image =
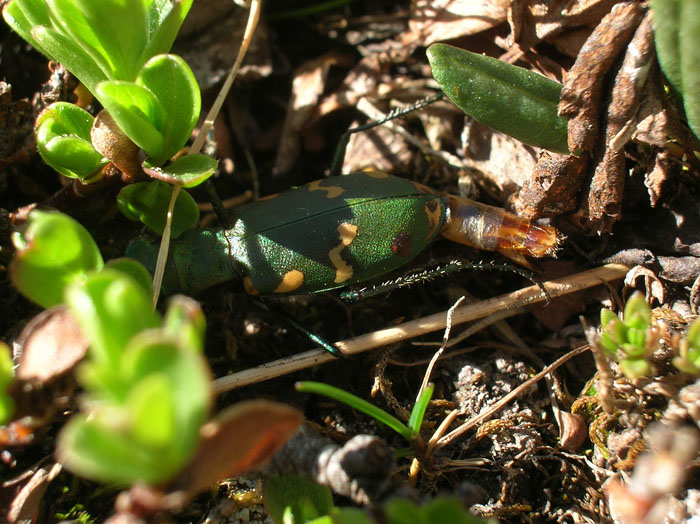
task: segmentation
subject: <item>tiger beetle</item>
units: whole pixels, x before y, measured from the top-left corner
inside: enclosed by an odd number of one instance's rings
[[[190,230],[172,242],[163,282],[163,293],[196,294],[207,288],[238,279],[249,294],[262,296],[324,292],[373,279],[403,266],[417,255],[431,242],[440,236],[471,247],[498,252],[518,263],[527,265],[526,257],[543,257],[555,254],[562,238],[554,227],[532,223],[504,210],[455,195],[443,194],[421,184],[382,172],[367,170],[323,179],[237,207],[230,228]],[[137,238],[129,245],[126,255],[141,261],[152,271],[155,264],[158,247],[151,239]],[[344,135],[334,157],[332,173],[338,172],[349,134],[374,127],[434,100],[426,100],[423,104],[389,114],[385,119],[352,129]]]

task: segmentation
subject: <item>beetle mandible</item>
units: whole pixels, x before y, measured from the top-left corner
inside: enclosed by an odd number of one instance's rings
[[[517,262],[524,263],[527,257],[551,256],[556,252],[562,237],[554,227],[536,224],[501,209],[458,196],[439,193],[421,184],[378,171],[362,171],[320,180],[243,205],[235,211],[232,228],[226,229],[198,229],[187,232],[172,242],[162,292],[195,294],[209,287],[233,280],[240,280],[248,294],[274,295],[322,292],[371,279],[403,266],[440,235],[455,242],[486,250],[497,251]],[[126,255],[143,262],[152,272],[158,247],[150,240],[136,239],[129,246]]]

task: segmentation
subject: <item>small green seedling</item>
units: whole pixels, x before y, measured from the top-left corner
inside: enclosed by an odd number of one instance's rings
[[[600,343],[610,357],[617,360],[624,375],[629,378],[639,378],[651,374],[650,356],[657,349],[659,340],[659,331],[652,326],[650,309],[641,293],[635,293],[627,301],[622,319],[606,307],[601,310],[601,333]]]
[[[673,359],[674,366],[681,371],[697,376],[700,375],[700,318],[695,320],[688,330],[685,337],[679,340],[679,355]]]
[[[331,385],[310,381],[296,383],[295,388],[300,392],[320,394],[344,403],[350,407],[366,414],[395,431],[409,442],[412,446],[422,447],[423,443],[419,433],[427,407],[434,391],[434,385],[430,384],[419,397],[411,412],[408,423],[405,424],[387,412],[352,394]]]
[[[568,120],[557,115],[562,85],[541,75],[487,56],[477,54],[445,44],[430,45],[427,52],[434,76],[444,93],[461,109],[476,120],[496,130],[509,135],[527,144],[568,155],[567,134]]]

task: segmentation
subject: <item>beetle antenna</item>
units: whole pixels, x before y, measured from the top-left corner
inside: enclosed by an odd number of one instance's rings
[[[348,143],[351,135],[355,133],[368,130],[381,125],[389,121],[403,116],[420,109],[437,101],[442,100],[445,96],[442,91],[436,94],[425,98],[407,107],[393,109],[382,119],[370,122],[366,124],[352,128],[345,132],[340,139],[334,154],[330,170],[330,176],[336,176],[340,174]]]
[[[453,259],[443,264],[423,269],[374,286],[341,292],[340,298],[347,302],[355,302],[365,298],[389,292],[395,289],[431,280],[454,272],[468,269],[505,271],[515,273],[525,278],[539,287],[546,299],[546,303],[551,302],[551,297],[541,281],[530,271],[522,267],[504,263],[498,264],[491,262],[470,262],[457,259]]]

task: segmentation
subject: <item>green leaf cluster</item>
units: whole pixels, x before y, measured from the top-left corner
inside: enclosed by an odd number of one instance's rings
[[[608,354],[619,361],[621,371],[629,378],[637,378],[651,374],[651,368],[648,359],[657,347],[658,341],[652,330],[651,311],[642,294],[637,292],[630,297],[625,306],[622,320],[610,310],[606,308],[601,309],[601,326],[602,332],[600,340],[601,345]]]
[[[181,0],[173,2],[148,0],[12,0],[3,8],[3,15],[9,26],[50,59],[60,62],[86,86],[110,113],[119,126],[132,141],[145,151],[152,165],[161,165],[184,145],[198,119],[201,107],[200,92],[193,73],[181,57],[167,54],[193,0]],[[95,151],[86,153],[89,157],[97,155]],[[75,152],[75,144],[69,152]],[[51,164],[55,166],[55,155]],[[85,139],[83,132],[79,137]]]
[[[680,340],[680,354],[673,359],[674,366],[681,371],[697,376],[700,375],[700,317],[693,322],[688,330],[684,339]]]
[[[73,472],[97,481],[122,484],[141,482],[156,484],[169,480],[191,459],[199,443],[199,429],[209,416],[211,398],[209,369],[201,353],[204,321],[198,305],[182,296],[171,305],[163,322],[153,310],[148,292],[131,278],[113,269],[106,269],[101,272],[90,274],[85,281],[72,284],[66,292],[67,304],[91,342],[89,359],[79,370],[79,378],[86,390],[82,413],[73,417],[58,435],[57,452],[62,463]],[[182,309],[190,309],[190,314],[183,314]]]
[[[179,55],[167,54],[192,4],[192,0],[10,0],[3,9],[3,18],[16,32],[50,59],[60,62],[80,80],[100,102],[125,135],[147,154],[144,170],[155,177],[175,185],[190,187],[199,184],[215,172],[217,161],[203,155],[192,155],[178,159],[167,167],[161,167],[185,145],[198,119],[201,108],[200,91],[191,69]],[[85,183],[98,179],[107,160],[92,146],[90,134],[93,117],[73,104],[55,103],[44,110],[37,121],[35,131],[39,151],[45,162],[65,176],[79,179]],[[156,205],[127,214],[131,219],[140,219],[150,227],[163,221],[167,206],[160,198]],[[141,196],[133,189],[122,195],[121,202],[134,198],[135,203],[121,208],[139,208],[149,195]],[[187,202],[184,222],[196,224],[194,201]],[[162,226],[155,226],[155,230],[162,234]],[[150,193],[163,191],[155,188]]]
[[[155,484],[171,478],[192,457],[199,440],[199,429],[208,417],[211,397],[209,369],[201,353],[205,326],[204,317],[197,303],[182,296],[173,300],[163,321],[152,306],[150,276],[142,265],[130,259],[118,259],[105,265],[95,242],[83,226],[68,216],[55,212],[34,211],[30,215],[26,228],[13,237],[17,252],[10,268],[11,279],[24,295],[47,308],[65,301],[90,345],[89,357],[79,370],[79,379],[85,390],[81,413],[73,417],[60,433],[57,450],[61,461],[68,468],[85,477],[104,482],[127,484],[139,481]],[[11,362],[0,349],[0,392],[4,390],[11,379]],[[0,419],[11,408],[0,394]]]

